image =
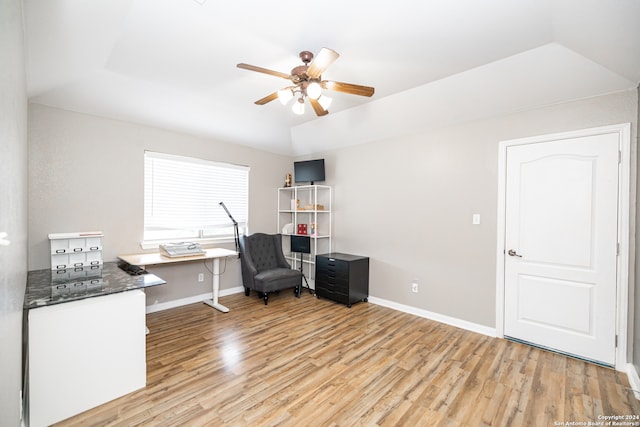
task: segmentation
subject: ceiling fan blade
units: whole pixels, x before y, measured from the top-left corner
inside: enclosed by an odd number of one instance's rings
[[[324,109],[316,99],[308,98],[310,102],[310,103],[314,110],[317,116],[323,116],[329,113],[328,112],[328,111]]]
[[[375,89],[372,87],[357,85],[348,83],[329,81],[322,81],[321,86],[325,89],[333,91],[346,93],[363,96],[371,97],[374,93]]]
[[[243,63],[236,64],[238,68],[259,72],[270,75],[283,78],[285,79],[289,79],[292,77],[288,74],[287,74],[276,71],[271,70],[264,68]]]
[[[330,49],[326,48],[322,48],[309,65],[306,73],[308,77],[316,79],[320,77],[323,72],[334,62],[338,59],[339,55],[338,53]]]
[[[275,92],[271,94],[270,94],[263,98],[255,102],[256,105],[263,105],[278,98],[278,94],[279,93]]]

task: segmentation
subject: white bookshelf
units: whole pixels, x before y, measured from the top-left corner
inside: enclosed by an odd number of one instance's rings
[[[293,268],[300,269],[300,253],[291,253],[290,240],[290,235],[306,235],[298,233],[298,224],[307,224],[307,234],[310,238],[311,254],[303,254],[303,271],[307,278],[313,280],[315,275],[315,258],[317,254],[332,252],[332,187],[322,185],[305,185],[301,186],[283,187],[278,189],[278,195],[277,232],[283,234],[283,252]]]

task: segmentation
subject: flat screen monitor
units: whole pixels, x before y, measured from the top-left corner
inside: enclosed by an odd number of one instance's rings
[[[302,183],[309,182],[312,186],[315,182],[324,181],[325,179],[325,174],[324,159],[315,159],[317,160],[299,161],[294,163],[294,179],[296,183]]]
[[[310,236],[303,236],[291,235],[291,251],[295,253],[302,253],[307,254],[311,253],[310,242]]]

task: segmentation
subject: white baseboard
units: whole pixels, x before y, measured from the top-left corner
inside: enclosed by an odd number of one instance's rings
[[[496,337],[497,335],[496,329],[482,325],[455,318],[421,309],[374,297],[369,297],[368,301],[374,304],[390,308],[410,314],[425,318],[477,333],[492,337]]]
[[[636,399],[640,400],[640,377],[636,368],[632,363],[627,363],[626,367],[626,371],[630,385],[635,395]]]
[[[212,299],[212,292],[202,294],[171,301],[164,302],[146,306],[146,314],[161,311],[186,305],[201,302],[207,299]],[[220,290],[219,296],[222,297],[242,292],[245,290],[241,285],[237,287]]]
[[[237,287],[221,290],[220,291],[219,296],[222,297],[230,295],[244,292],[244,287],[242,286],[237,286]]]
[[[496,329],[478,324],[421,309],[374,297],[369,297],[368,301],[374,304],[390,308],[410,314],[425,318],[456,327],[492,337],[497,337]],[[151,313],[200,302],[212,298],[212,292],[171,301],[150,305],[146,307],[146,313]],[[220,291],[220,297],[244,292],[244,286],[239,286],[226,289]]]

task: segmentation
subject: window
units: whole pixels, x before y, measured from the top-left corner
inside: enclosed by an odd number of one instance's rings
[[[144,241],[165,240],[181,241],[192,239],[233,237],[233,223],[220,204],[222,201],[239,226],[241,235],[246,229],[248,220],[248,187],[249,167],[208,161],[194,158],[170,155],[152,152],[145,152],[144,205]]]

